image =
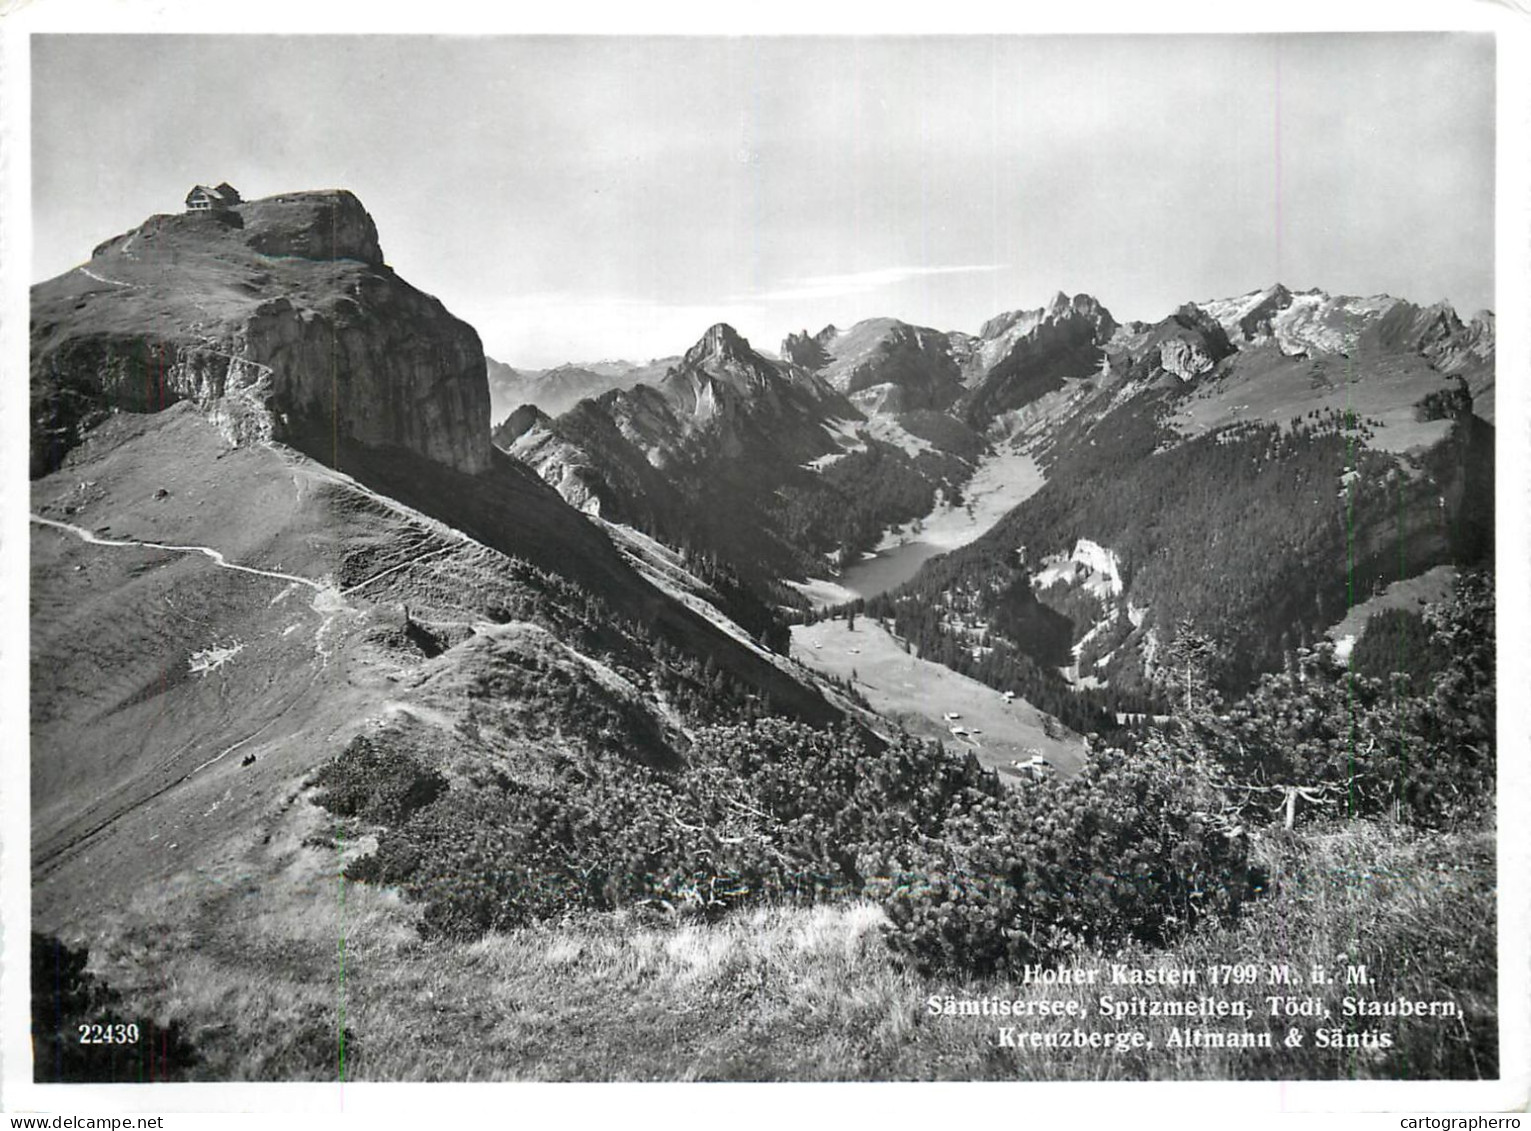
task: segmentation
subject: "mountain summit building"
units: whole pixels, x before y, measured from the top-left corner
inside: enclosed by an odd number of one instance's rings
[[[242,202],[237,190],[225,181],[214,188],[199,184],[194,186],[185,197],[185,205],[188,212],[220,211]]]

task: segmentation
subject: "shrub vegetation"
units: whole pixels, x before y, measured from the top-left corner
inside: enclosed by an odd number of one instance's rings
[[[1464,574],[1453,602],[1427,616],[1431,648],[1447,660],[1422,689],[1401,673],[1386,682],[1340,667],[1328,648],[1302,653],[1223,714],[1216,696],[1195,698],[1169,727],[1130,740],[1126,749],[1095,747],[1080,774],[1065,780],[1036,776],[1005,787],[975,761],[909,737],[879,743],[854,730],[822,730],[772,717],[701,729],[684,766],[666,771],[595,753],[560,756],[550,777],[533,783],[494,774],[447,790],[402,756],[355,742],[326,775],[321,801],[336,811],[383,825],[376,853],[352,863],[348,877],[399,886],[425,905],[424,930],[457,940],[588,911],[643,907],[712,919],[740,906],[871,897],[883,906],[892,946],[924,970],[983,975],[1128,946],[1169,946],[1199,924],[1228,924],[1265,885],[1248,832],[1288,810],[1296,820],[1366,817],[1427,830],[1478,824],[1492,815],[1494,713],[1492,595],[1489,579]]]

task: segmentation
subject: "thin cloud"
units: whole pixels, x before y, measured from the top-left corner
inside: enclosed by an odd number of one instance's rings
[[[984,273],[1002,270],[1005,264],[977,264],[972,265],[918,266],[898,266],[851,273],[810,276],[789,280],[779,288],[751,294],[734,296],[730,301],[749,302],[767,302],[841,297],[881,289],[924,277],[946,275]]]

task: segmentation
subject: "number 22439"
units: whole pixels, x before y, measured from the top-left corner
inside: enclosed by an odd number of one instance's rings
[[[111,1023],[107,1024],[78,1024],[79,1044],[107,1044],[112,1045],[137,1043],[140,1038],[139,1026],[135,1023]]]

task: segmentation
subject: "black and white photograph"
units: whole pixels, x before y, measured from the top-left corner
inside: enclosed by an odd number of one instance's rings
[[[275,1086],[496,1083],[1155,1082],[1269,1085],[1438,1086],[1374,1108],[1519,1111],[1526,1100],[1525,776],[1524,667],[1504,668],[1525,615],[1524,507],[1526,291],[1503,288],[1525,260],[1527,231],[1504,232],[1504,80],[1513,23],[1444,3],[1425,26],[1228,30],[1165,17],[1162,27],[855,27],[451,29],[50,25],[8,33],[8,313],[6,793],[6,1110],[72,1112],[91,1094],[118,1110],[181,1110],[184,1084],[207,1110],[263,1110]],[[1500,390],[1500,315],[1512,370]]]

